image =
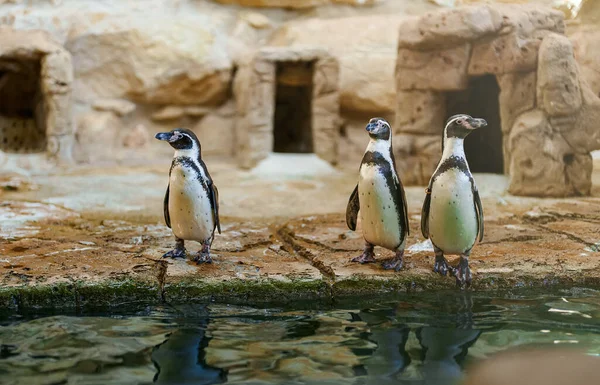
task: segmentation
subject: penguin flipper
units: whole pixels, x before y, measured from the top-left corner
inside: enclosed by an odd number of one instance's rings
[[[429,239],[429,215],[431,200],[432,183],[430,182],[426,192],[421,214],[421,231],[424,238]]]
[[[166,224],[170,229],[171,227],[170,215],[169,213],[168,206],[170,190],[170,186],[168,184],[166,191],[164,199],[163,212],[164,210],[164,217]]]
[[[350,230],[355,231],[357,224],[357,217],[360,207],[358,189],[358,184],[353,191],[349,199],[346,211],[346,221],[347,225]]]
[[[213,216],[215,223],[215,225],[220,235],[221,233],[220,223],[219,216],[219,194],[216,185],[212,184],[210,186],[210,193],[211,205],[213,209]]]
[[[402,217],[404,227],[406,234],[406,235],[410,235],[409,221],[408,218],[407,201],[405,191],[401,181],[398,181],[400,193],[401,194],[400,199],[401,204],[403,207],[402,206],[403,214],[403,219]]]
[[[474,187],[473,194],[475,207],[477,215],[478,230],[478,234],[479,242],[483,241],[484,233],[484,221],[482,204],[480,198],[478,190]]]

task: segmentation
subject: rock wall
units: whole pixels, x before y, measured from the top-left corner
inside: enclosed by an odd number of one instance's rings
[[[408,26],[402,34],[405,43],[422,39],[410,26],[416,19],[405,20],[408,14],[420,14],[439,6],[428,0],[175,0],[72,0],[28,2],[17,0],[0,4],[0,24],[19,30],[45,30],[71,54],[74,72],[70,87],[73,106],[72,125],[75,129],[74,157],[81,162],[129,162],[134,158],[145,159],[149,151],[164,151],[151,138],[153,133],[185,125],[200,134],[206,154],[229,156],[234,152],[236,111],[232,109],[232,76],[246,57],[265,45],[285,47],[320,46],[332,54],[340,64],[340,104],[346,135],[338,154],[354,163],[358,162],[364,150],[363,126],[367,118],[377,115],[388,118],[395,113],[397,103],[395,73],[399,29]],[[496,71],[517,74],[498,79],[507,87],[524,88],[520,80],[533,77],[532,64],[539,41],[529,32],[550,29],[537,24],[534,15],[517,27],[504,24],[499,32],[494,29],[504,22],[484,13],[453,20],[464,27],[457,33],[429,24],[431,41],[412,53],[410,47],[403,47],[411,55],[403,72],[423,66],[436,75],[436,87],[457,88],[466,80],[464,66],[468,74]],[[417,155],[436,152],[430,126],[439,124],[439,110],[431,118],[424,118],[423,109],[437,105],[439,96],[433,87],[420,93],[399,93],[398,100],[415,98],[414,109],[399,121],[404,128],[396,135],[397,147]],[[582,43],[576,47],[576,58],[582,62],[582,76],[590,81],[593,91],[598,93],[595,74],[594,42],[588,29],[570,37]],[[432,79],[420,77],[421,71],[413,71],[401,80],[422,88]],[[506,116],[519,115],[533,106],[515,101],[503,111]],[[416,179],[426,178],[428,168],[413,159],[406,162],[415,162]],[[503,37],[491,45],[483,37],[491,28]],[[451,46],[441,57],[431,57],[435,44]],[[467,55],[479,57],[480,68],[475,68],[467,62]],[[223,135],[215,135],[211,127],[220,127]],[[454,44],[456,38],[465,40],[461,47]],[[521,37],[528,36],[521,48]],[[439,70],[448,71],[441,77]]]
[[[600,149],[600,129],[597,122],[600,117],[600,100],[581,78],[570,41],[565,36],[553,34],[544,38],[539,53],[536,96],[537,100],[536,108],[520,116],[514,125],[508,139],[507,150],[510,155],[510,183],[509,192],[516,195],[547,196],[555,197],[590,194],[593,163],[590,152]]]
[[[499,101],[505,170],[510,180],[509,192],[516,195],[553,196],[589,195],[591,187],[592,162],[590,152],[600,148],[600,131],[594,122],[600,112],[600,101],[581,76],[570,41],[564,35],[563,13],[544,8],[531,6],[513,7],[487,5],[466,7],[427,14],[421,17],[408,19],[401,25],[396,72],[397,96],[395,150],[403,178],[407,184],[427,184],[441,154],[440,138],[446,116],[446,100],[450,92],[467,89],[469,78],[489,74],[495,75],[500,89]]]
[[[288,23],[275,33],[269,44],[275,46],[287,46],[291,47],[304,45],[321,46],[333,54],[340,62],[341,110],[364,114],[379,115],[393,111],[395,103],[394,70],[399,25],[406,16],[400,15],[383,16],[367,16],[322,20],[315,19]]]
[[[600,25],[580,25],[576,24],[568,27],[568,34],[570,39],[573,44],[574,48],[575,57],[580,67],[582,78],[586,80],[592,90],[596,95],[600,96]]]
[[[79,102],[92,102],[99,98],[126,98],[141,104],[174,105],[219,105],[228,98],[228,87],[231,80],[232,61],[226,47],[227,40],[223,31],[219,31],[209,17],[200,18],[182,17],[166,17],[151,19],[125,17],[117,20],[111,19],[87,29],[80,29],[75,25],[66,43],[66,48],[72,53],[75,72],[75,93]]]

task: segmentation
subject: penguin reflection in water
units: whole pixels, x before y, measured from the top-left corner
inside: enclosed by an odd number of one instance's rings
[[[466,160],[463,143],[467,135],[476,129],[487,125],[486,120],[473,118],[468,115],[461,114],[450,117],[447,121],[444,131],[441,159],[429,183],[422,209],[421,224],[421,230],[424,237],[431,239],[435,253],[435,260],[434,271],[442,275],[446,275],[449,269],[456,276],[457,286],[471,285],[471,274],[468,263],[470,252],[478,238],[481,243],[484,233],[483,209],[478,191]],[[445,258],[447,254],[460,254],[460,262],[456,269],[449,267]]]
[[[176,239],[176,248],[162,257],[179,258],[186,258],[186,251],[184,245],[184,240],[193,240],[202,243],[202,249],[193,260],[198,263],[211,263],[210,249],[214,236],[215,227],[221,233],[219,217],[218,191],[201,157],[201,148],[199,140],[193,132],[186,129],[179,128],[166,133],[159,133],[154,137],[159,140],[167,141],[175,150],[169,174],[169,181],[164,200],[164,216],[167,226],[172,229]]]
[[[381,118],[372,118],[366,128],[369,134],[370,140],[360,166],[358,183],[351,195],[346,209],[346,221],[349,228],[355,232],[357,223],[357,217],[360,212],[363,235],[366,243],[363,253],[351,261],[362,263],[375,262],[373,249],[375,245],[380,246],[395,252],[395,257],[390,261],[383,263],[384,269],[392,269],[399,271],[403,265],[403,255],[409,228],[405,193],[400,179],[397,175],[392,147],[392,135],[391,128],[388,122]]]

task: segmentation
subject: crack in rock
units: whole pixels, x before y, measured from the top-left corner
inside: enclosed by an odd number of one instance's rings
[[[297,239],[293,231],[291,231],[286,225],[276,230],[276,235],[280,238],[283,243],[287,245],[298,255],[309,261],[311,265],[320,271],[323,276],[327,279],[329,285],[335,282],[335,273],[331,266],[325,265],[322,261],[316,260],[316,257],[306,248],[299,244],[300,239]]]

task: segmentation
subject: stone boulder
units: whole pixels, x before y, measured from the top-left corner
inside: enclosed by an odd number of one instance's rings
[[[508,145],[511,156],[511,160],[509,172],[510,183],[509,192],[514,195],[559,197],[577,195],[589,195],[591,187],[592,160],[590,154],[583,149],[577,150],[570,146],[559,132],[554,132],[552,126],[542,111],[536,110],[520,115],[511,132]]]
[[[574,58],[573,47],[566,37],[558,35],[551,35],[543,41],[539,53],[539,62],[537,80],[537,102],[546,112],[548,116],[561,116],[570,115],[577,112],[580,108],[582,103],[582,98],[577,67],[577,64]]]
[[[365,16],[323,20],[314,19],[305,21],[291,22],[282,27],[271,40],[270,45],[279,46],[298,46],[307,45],[323,47],[340,61],[341,110],[372,114],[379,114],[394,111],[396,95],[394,73],[399,26],[404,16],[386,16]]]
[[[149,104],[191,104],[218,105],[226,99],[231,78],[232,63],[228,53],[226,37],[208,15],[193,17],[157,17],[153,18],[114,17],[91,26],[74,26],[66,44],[73,57],[75,72],[75,96],[79,102],[91,102],[98,98],[122,98]]]
[[[448,48],[468,41],[472,41],[496,33],[502,29],[503,19],[497,8],[486,6],[473,6],[429,12],[420,17],[415,17],[404,20],[400,27],[400,36],[398,48],[425,50]]]
[[[554,130],[560,132],[564,138],[576,151],[589,152],[600,149],[600,127],[598,123],[600,116],[600,100],[589,87],[586,82],[581,81],[579,71],[570,41],[563,35],[553,34],[545,38],[540,49],[538,72],[538,106],[543,109],[549,118]]]
[[[597,123],[600,119],[600,100],[580,77],[572,46],[568,38],[558,34],[550,34],[542,41],[539,52],[537,78],[537,108],[522,114],[516,119],[505,143],[509,156],[510,193],[517,195],[559,197],[589,195],[591,190],[591,178],[593,162],[590,152],[600,149],[600,129]]]
[[[569,27],[569,36],[574,46],[575,57],[581,69],[581,76],[588,83],[592,90],[596,95],[600,96],[600,27],[593,25],[578,26],[573,28]]]

